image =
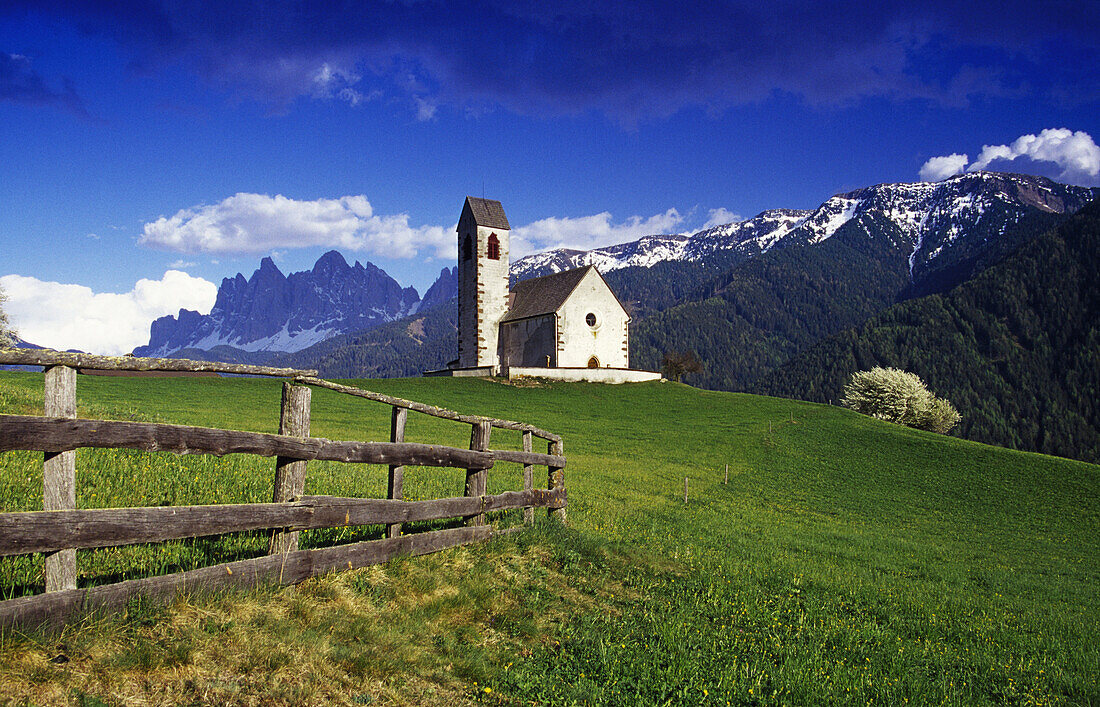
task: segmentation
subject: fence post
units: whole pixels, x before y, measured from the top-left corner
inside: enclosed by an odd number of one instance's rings
[[[548,488],[551,490],[565,490],[565,475],[564,468],[550,466],[548,469]],[[566,524],[566,508],[564,507],[553,509],[555,508],[548,509],[549,518],[556,519],[564,525]],[[548,453],[552,455],[564,456],[564,446],[563,441],[553,441],[548,444]]]
[[[533,487],[533,465],[526,463],[523,467],[523,491],[530,491]],[[533,452],[533,445],[532,432],[525,430],[522,434],[522,448],[524,452]],[[524,523],[529,525],[534,522],[534,508],[531,506],[525,506],[523,512]]]
[[[43,467],[44,489],[44,511],[76,509],[75,483],[75,449],[56,453],[45,453]],[[46,368],[44,378],[44,413],[45,417],[76,418],[76,368],[58,365]],[[45,558],[45,588],[47,592],[76,589],[76,549],[67,549],[47,554]]]
[[[405,441],[405,431],[408,409],[403,407],[396,406],[392,408],[390,441],[394,443],[400,443]],[[403,500],[403,466],[391,466],[389,467],[388,486],[388,498],[394,500]],[[386,536],[392,538],[400,536],[402,523],[387,524]]]
[[[488,469],[467,469],[465,491],[466,497],[478,497],[486,495]],[[480,421],[472,424],[470,449],[476,451],[488,451],[491,432],[491,423],[487,421]],[[469,526],[478,526],[486,524],[484,511],[477,514],[465,517],[465,524]]]
[[[281,413],[279,434],[298,437],[309,437],[311,390],[308,386],[294,385],[284,381],[282,392]],[[278,456],[276,460],[273,500],[275,503],[288,501],[303,494],[307,461]],[[269,550],[270,554],[284,554],[298,549],[298,531],[281,530],[273,533]]]

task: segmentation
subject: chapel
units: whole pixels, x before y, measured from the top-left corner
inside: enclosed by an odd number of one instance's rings
[[[450,364],[449,370],[434,373],[460,375],[536,376],[577,380],[620,382],[657,379],[660,374],[629,369],[629,314],[594,265],[521,281],[509,287],[509,223],[500,201],[467,196],[458,223],[458,359]]]

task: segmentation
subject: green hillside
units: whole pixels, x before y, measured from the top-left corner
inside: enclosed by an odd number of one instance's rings
[[[761,392],[835,403],[851,373],[878,365],[899,367],[919,374],[936,393],[951,400],[962,414],[961,436],[996,444],[1094,461],[1100,460],[1100,289],[1100,206],[1092,205],[1058,227],[1035,238],[1006,259],[953,290],[899,304],[863,324],[824,341],[795,358],[755,388]]]
[[[523,387],[472,379],[362,380],[364,387],[461,410],[527,421],[565,436],[570,531],[544,527],[490,543],[238,597],[182,600],[166,610],[135,606],[127,617],[93,620],[59,638],[13,635],[0,637],[0,681],[16,703],[114,703],[257,704],[830,704],[1097,704],[1100,644],[1100,466],[1009,450],[888,425],[832,406],[695,389],[670,383],[611,386],[547,383]],[[273,463],[81,451],[80,505],[138,503],[264,500]],[[276,426],[279,382],[253,379],[123,379],[80,377],[81,412],[268,430]],[[171,553],[176,564],[246,552],[263,542],[246,536],[81,557],[94,574],[124,573],[120,562],[145,563],[129,572],[162,572],[153,552]],[[384,439],[388,408],[315,390],[313,434],[333,438]],[[385,469],[311,463],[306,492],[384,494]],[[0,454],[0,503],[5,511],[32,507],[42,479],[32,454]],[[26,411],[40,393],[40,374],[1,373],[0,412]],[[410,414],[408,440],[465,444],[464,426]],[[457,493],[460,476],[409,470],[407,494]],[[34,575],[9,558],[0,564],[5,593],[33,586]],[[518,468],[490,470],[490,492],[518,484]],[[494,446],[518,446],[518,438],[494,430]]]

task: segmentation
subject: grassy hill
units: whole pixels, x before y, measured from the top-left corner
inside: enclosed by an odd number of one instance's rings
[[[59,637],[9,635],[0,638],[0,685],[12,703],[175,703],[494,704],[867,704],[1092,704],[1099,703],[1100,645],[1100,466],[993,447],[893,426],[829,406],[654,383],[618,387],[555,383],[524,387],[464,378],[361,381],[365,387],[459,410],[529,421],[565,437],[570,530],[545,527],[478,546],[250,594],[184,599],[166,609],[136,605],[126,617],[93,619]],[[267,500],[273,462],[81,451],[80,506]],[[81,377],[78,386],[83,413],[139,417],[268,431],[277,425],[279,382],[248,379],[130,379]],[[256,552],[264,538],[245,535],[81,555],[87,582]],[[388,425],[388,408],[315,390],[313,434],[332,438],[383,439]],[[311,463],[306,492],[385,495],[385,469]],[[41,470],[33,454],[0,454],[0,508],[29,510],[40,498]],[[41,375],[3,372],[0,376],[0,412],[27,411],[40,394]],[[466,444],[466,426],[410,415],[408,440]],[[407,495],[458,493],[461,475],[417,470],[406,475]],[[0,588],[7,596],[34,588],[34,570],[14,559],[0,561]],[[503,464],[490,472],[490,492],[517,485],[520,471]],[[494,445],[519,446],[518,434],[494,431]],[[305,544],[344,538],[306,533]]]

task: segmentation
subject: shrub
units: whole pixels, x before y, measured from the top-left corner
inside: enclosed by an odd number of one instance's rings
[[[672,351],[665,353],[662,363],[662,373],[664,377],[678,383],[684,375],[690,373],[700,373],[704,370],[702,363],[693,351],[688,350],[681,352]]]
[[[0,348],[6,348],[15,345],[15,333],[9,329],[7,316],[3,309],[3,304],[7,298],[2,289],[0,289]]]
[[[855,372],[845,388],[842,403],[845,407],[876,418],[903,425],[944,434],[950,431],[960,420],[961,416],[949,401],[936,397],[917,375],[895,368],[876,367],[868,371]]]
[[[949,401],[943,398],[933,397],[932,404],[918,426],[919,428],[942,434],[946,434],[958,424],[961,419],[961,415]]]

